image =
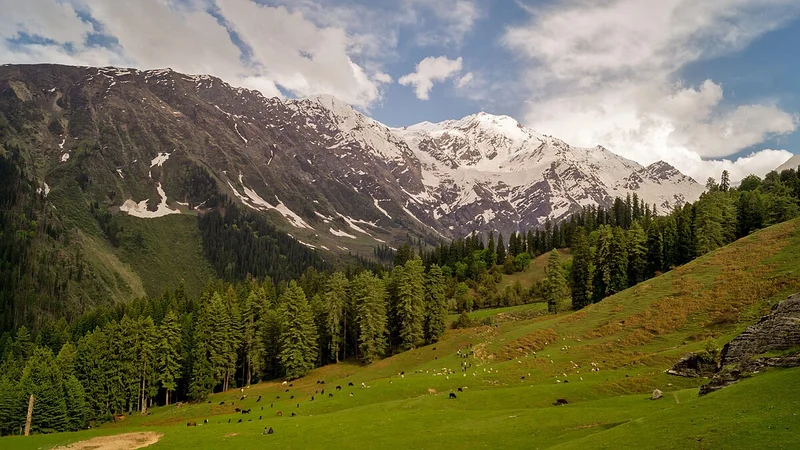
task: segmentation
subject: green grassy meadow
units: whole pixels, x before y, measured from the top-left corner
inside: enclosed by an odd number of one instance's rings
[[[0,449],[46,449],[98,436],[138,431],[157,431],[164,435],[152,448],[374,448],[709,448],[794,448],[800,443],[800,391],[796,387],[800,369],[770,370],[701,398],[697,388],[706,381],[669,376],[663,372],[687,352],[702,350],[708,343],[724,344],[765,313],[774,304],[800,288],[800,220],[795,220],[766,229],[580,311],[516,320],[498,320],[498,325],[448,331],[439,343],[405,352],[365,366],[351,360],[321,368],[287,386],[275,380],[245,388],[246,400],[239,389],[212,395],[208,403],[152,408],[148,416],[136,415],[83,432],[0,438]],[[473,312],[475,318],[535,310],[542,304]],[[650,400],[653,389],[663,390],[664,398]],[[251,414],[236,414],[234,408],[251,409]],[[273,427],[275,434],[261,435],[265,427]],[[553,406],[557,399],[567,399],[566,406]],[[472,351],[466,360],[457,353]],[[462,373],[461,362],[472,365]],[[197,427],[186,427],[189,421],[197,422]]]

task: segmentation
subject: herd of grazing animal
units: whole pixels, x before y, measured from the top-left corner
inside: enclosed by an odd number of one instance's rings
[[[458,350],[457,355],[461,358],[468,358],[474,355],[474,353],[470,346],[467,351]],[[317,389],[310,397],[310,401],[315,401],[315,395],[325,395],[325,389]],[[568,404],[567,400],[563,398],[559,398],[552,404],[556,406],[563,406]],[[251,413],[251,408],[245,409],[236,407],[234,411],[243,415]],[[285,393],[289,393],[293,384],[285,381],[281,383],[285,388]],[[274,429],[271,427],[264,427],[263,435],[274,434]],[[448,399],[457,399],[458,397],[456,393],[452,391],[448,393]],[[436,389],[428,387],[427,392],[431,395],[437,395]],[[462,371],[472,367],[471,363],[462,363]],[[457,393],[464,393],[467,388],[467,386],[457,388]],[[187,422],[187,427],[198,426],[195,421]],[[434,374],[436,375],[451,374],[456,372],[448,370],[446,372]],[[283,417],[283,410],[277,410],[276,417]],[[317,380],[316,385],[324,385],[325,381],[321,380]],[[336,391],[342,391],[342,386],[338,385],[334,387]],[[400,372],[397,374],[400,378],[404,378],[405,372]],[[241,402],[247,399],[247,394],[241,396],[240,401]],[[371,387],[362,382],[360,388],[367,388]],[[257,403],[263,399],[260,394],[255,401]],[[348,387],[355,387],[353,382],[348,382]],[[328,398],[334,397],[334,393],[328,392]],[[227,405],[225,401],[220,401],[219,406]],[[291,411],[291,417],[297,416],[297,413]],[[209,424],[209,420],[205,419],[203,424]],[[236,423],[242,423],[243,419],[240,418]],[[294,399],[296,395],[290,395],[290,399]],[[350,391],[349,396],[353,397],[354,393]],[[280,400],[281,396],[279,394],[275,399]],[[527,377],[523,376],[520,379],[524,381]],[[297,403],[295,407],[300,408],[300,403]],[[270,408],[274,407],[274,403],[270,403]],[[263,416],[259,416],[257,420],[262,420]],[[231,424],[231,419],[228,419],[228,423]],[[393,379],[388,382],[393,384]],[[234,406],[233,401],[229,405]],[[564,383],[569,382],[564,379]],[[434,346],[433,351],[437,350]],[[244,388],[242,388],[242,393],[244,392]],[[265,408],[262,405],[261,410]],[[420,369],[419,373],[423,372]],[[247,420],[252,422],[252,419]]]

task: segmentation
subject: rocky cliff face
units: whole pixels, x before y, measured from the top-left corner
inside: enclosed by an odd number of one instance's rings
[[[774,306],[769,314],[761,318],[759,322],[749,327],[729,343],[724,346],[721,357],[721,370],[717,373],[709,384],[701,388],[701,395],[723,388],[750,374],[758,372],[766,367],[789,367],[800,366],[800,294],[795,294]]]

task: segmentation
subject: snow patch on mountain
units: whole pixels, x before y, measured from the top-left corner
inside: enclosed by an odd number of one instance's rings
[[[169,208],[167,204],[167,197],[165,192],[162,187],[160,182],[156,182],[156,188],[160,198],[160,202],[157,206],[156,211],[151,211],[147,209],[147,204],[149,200],[144,200],[138,203],[131,199],[126,200],[120,208],[121,211],[125,212],[134,217],[150,219],[151,218],[158,218],[173,214],[180,214],[180,211]]]

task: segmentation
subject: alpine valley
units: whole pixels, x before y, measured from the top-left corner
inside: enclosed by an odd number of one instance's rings
[[[536,133],[509,117],[478,113],[462,119],[390,129],[329,95],[289,101],[266,97],[256,91],[233,87],[218,78],[159,70],[77,67],[57,65],[7,65],[0,67],[0,153],[7,156],[6,208],[40,208],[34,229],[40,226],[36,255],[17,258],[42,269],[38,272],[29,268],[29,293],[53,303],[50,307],[35,301],[4,300],[20,322],[38,308],[18,310],[17,306],[34,304],[55,314],[72,302],[84,309],[105,299],[123,300],[144,295],[156,296],[182,280],[196,292],[213,273],[228,279],[252,276],[296,277],[308,266],[322,267],[326,261],[347,259],[351,255],[371,256],[376,245],[395,247],[412,239],[431,244],[492,229],[505,232],[536,228],[590,205],[611,206],[615,197],[633,195],[662,212],[698,199],[705,188],[662,161],[646,167],[601,148],[575,148],[554,137]],[[256,272],[243,260],[291,253],[302,265],[272,264],[269,272]],[[219,234],[244,228],[253,232],[235,247],[223,245]],[[254,225],[253,217],[261,217],[268,225]],[[18,246],[8,251],[32,254]],[[67,277],[58,268],[70,267]]]

